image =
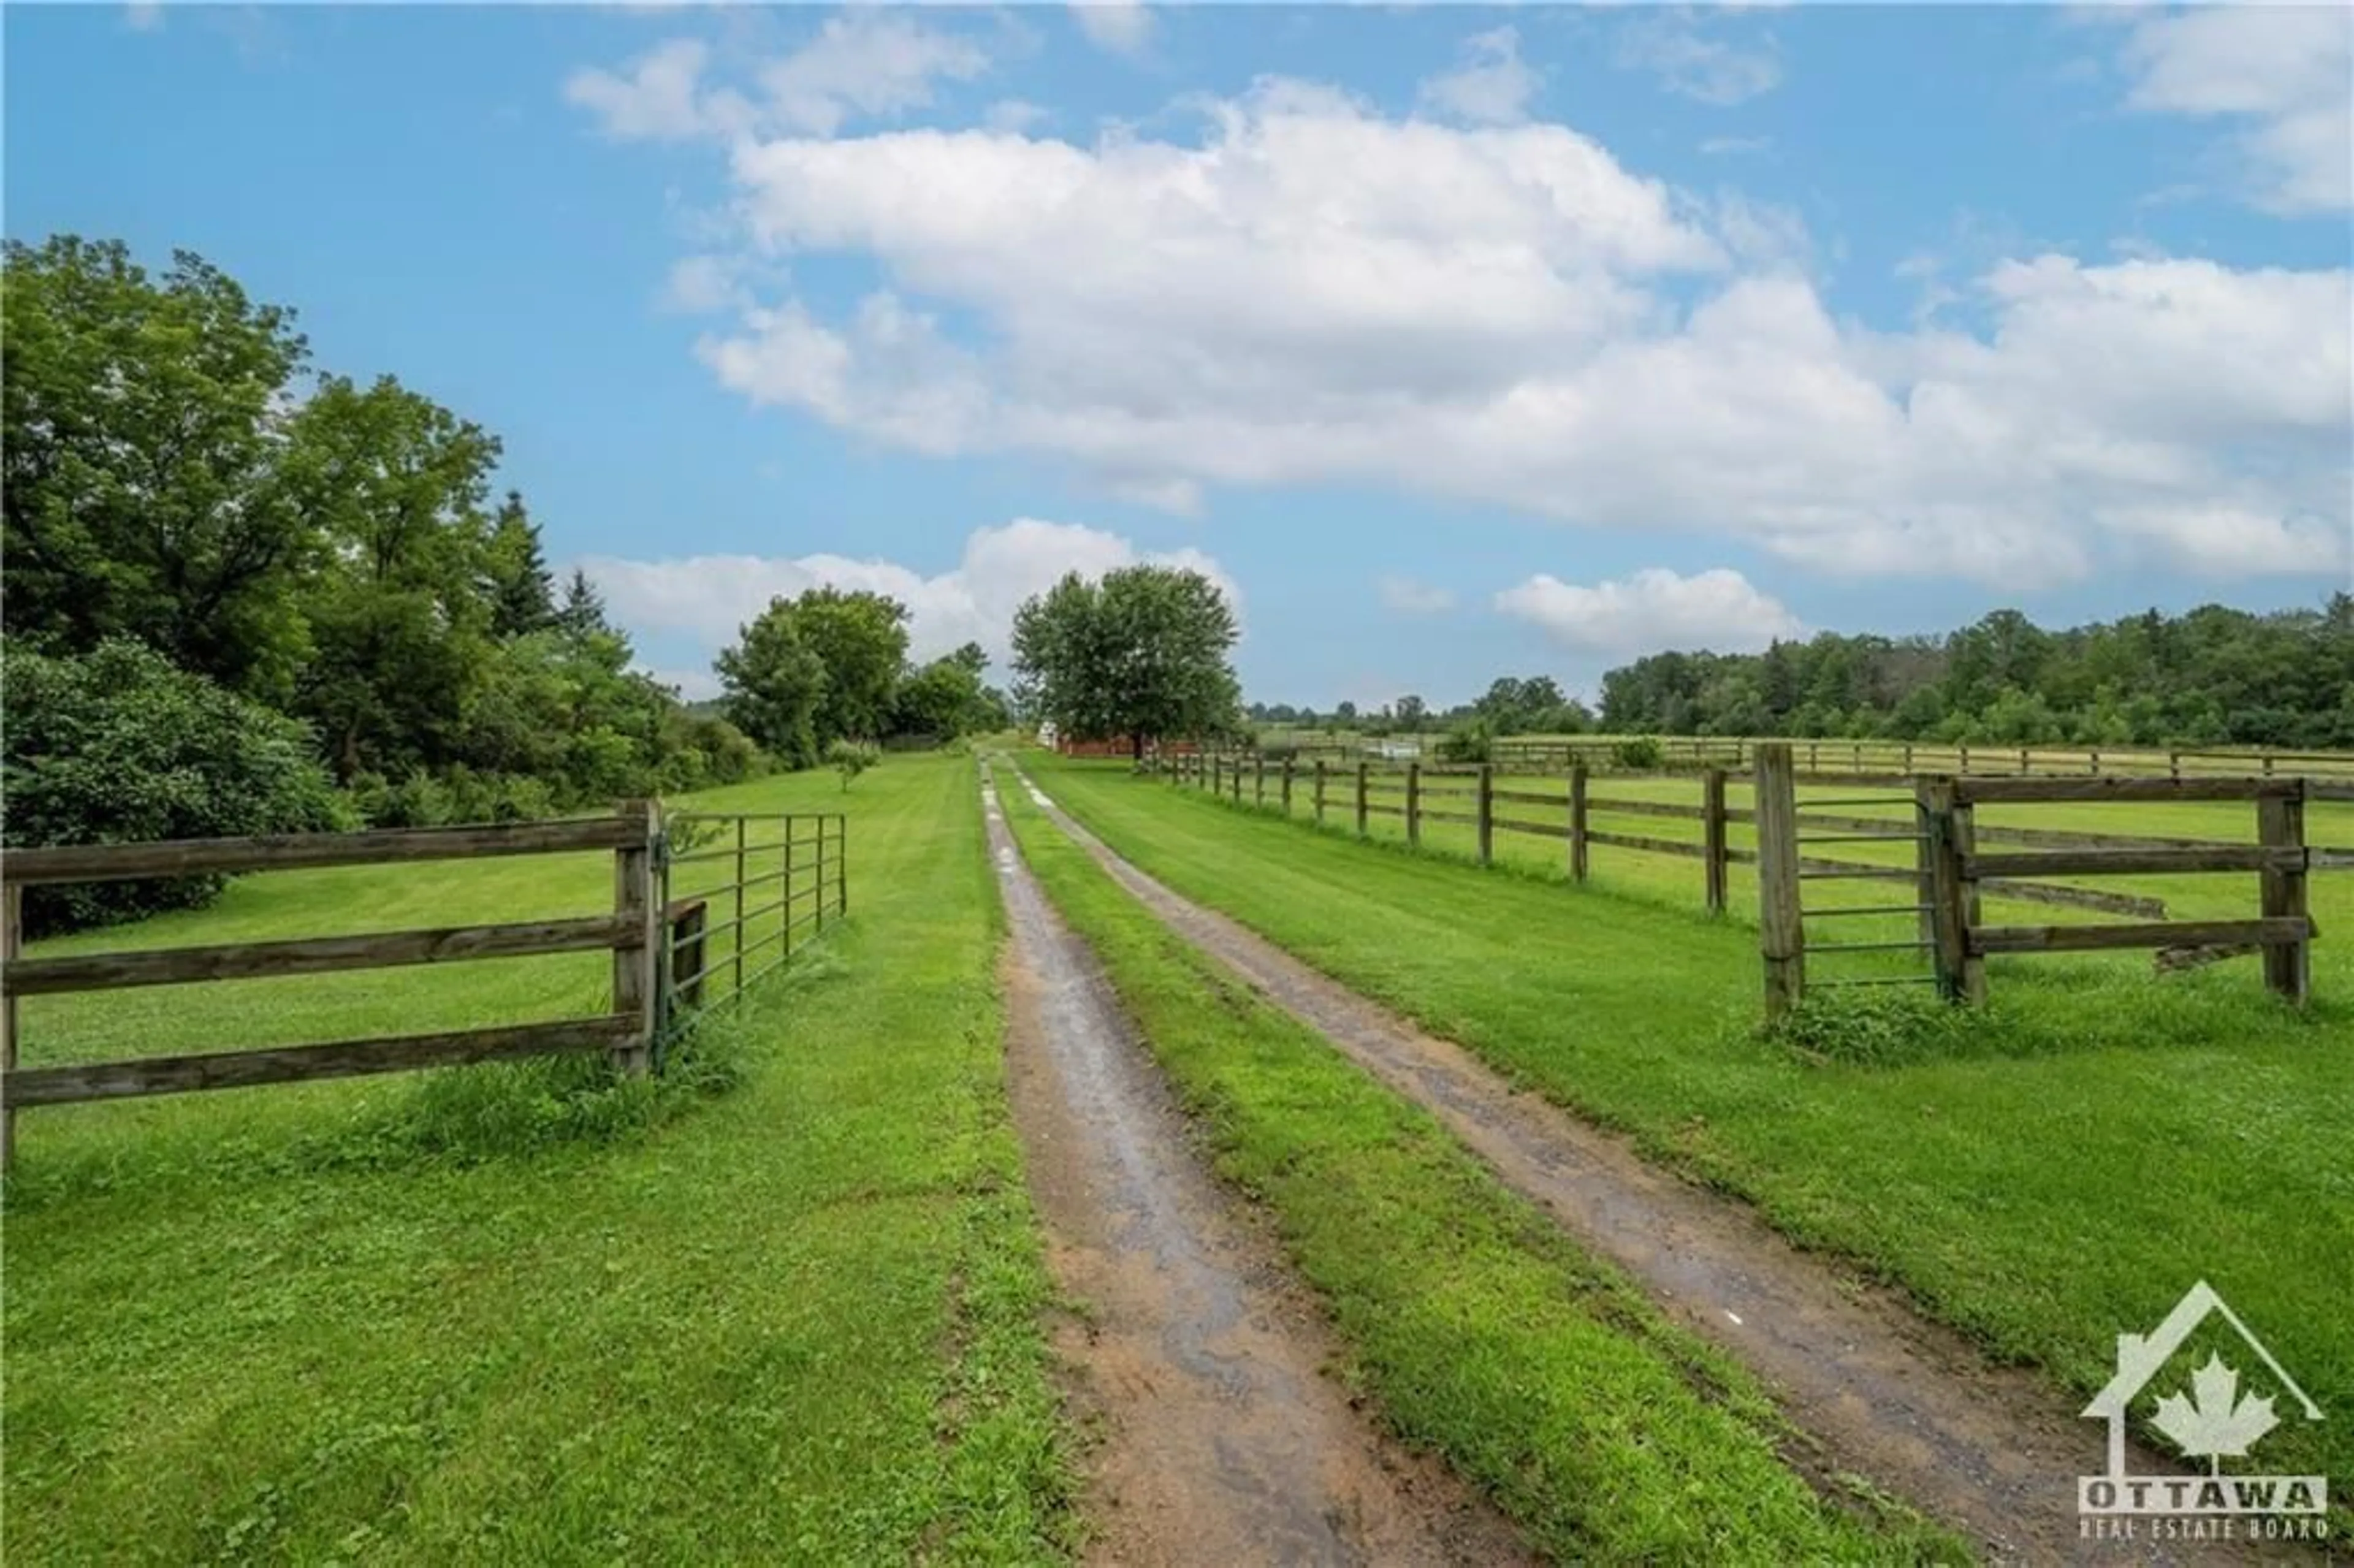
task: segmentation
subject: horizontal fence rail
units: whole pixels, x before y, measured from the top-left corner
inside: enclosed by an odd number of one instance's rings
[[[9,850],[0,879],[10,885],[79,883],[574,852],[622,849],[639,842],[649,831],[646,817],[625,810],[612,816],[542,822],[69,846]]]
[[[669,928],[662,970],[663,1027],[657,1047],[698,1024],[718,1003],[734,1001],[822,932],[826,920],[847,915],[847,825],[842,813],[751,814],[688,812],[675,814],[661,875]]]
[[[607,816],[541,822],[8,850],[0,859],[0,1165],[13,1151],[16,1111],[24,1107],[308,1081],[557,1053],[599,1051],[624,1075],[656,1069],[666,1041],[712,1002],[738,996],[847,910],[847,824],[842,813],[761,815],[665,812],[658,801],[630,801]],[[605,1014],[444,1032],[32,1067],[18,1066],[19,998],[602,950],[611,953],[611,1005]],[[574,917],[34,958],[22,956],[22,895],[27,885],[583,853],[610,853],[614,867],[611,912]],[[707,864],[709,886],[673,892]]]
[[[1442,764],[1405,758],[1195,751],[1148,758],[1145,768],[1232,803],[1272,809],[1369,836],[1373,818],[1402,819],[1407,845],[1420,847],[1428,824],[1471,828],[1479,863],[1491,863],[1497,832],[1566,842],[1568,875],[1585,881],[1595,847],[1700,861],[1706,907],[1724,911],[1728,866],[1757,867],[1769,1014],[1787,1011],[1805,992],[1808,922],[1861,915],[1914,916],[1912,938],[1810,944],[1816,954],[1914,952],[1925,962],[1918,975],[1832,979],[1826,985],[1930,983],[1959,1001],[1983,996],[1985,954],[2158,948],[2163,968],[2241,950],[2264,951],[2271,987],[2298,1001],[2307,995],[2312,921],[2305,907],[2305,879],[2310,872],[2354,866],[2354,850],[2306,844],[2302,804],[2308,800],[2354,800],[2354,783],[2293,776],[2179,777],[1891,774],[1868,770],[1906,749],[1917,757],[1988,754],[1983,749],[1742,742],[1717,749],[1696,773],[1608,771],[1605,789],[1627,780],[1679,779],[1699,798],[1688,803],[1597,792],[1581,747],[1560,747],[1567,776],[1543,784],[1500,763]],[[1978,805],[2249,802],[2258,809],[2258,844],[1977,823]],[[2050,879],[2202,873],[2256,873],[2265,906],[2253,921],[2171,920],[2162,898]],[[1978,912],[1984,897],[2089,910],[2129,920],[2130,925],[1987,926]],[[1807,907],[1802,886],[1845,882],[1904,884],[1913,898],[1904,904]],[[1595,826],[1596,816],[1697,822],[1697,838],[1679,838]],[[1803,753],[1866,771],[1819,773],[1800,767]],[[1851,858],[1851,850],[1902,849],[1903,863]],[[1754,790],[1754,807],[1729,807],[1725,790],[1735,780]],[[1755,830],[1756,850],[1729,844],[1731,824]],[[1799,786],[1839,788],[1838,798],[1799,799]]]
[[[2203,775],[2300,776],[2354,784],[2354,752],[2212,747],[2071,746],[1882,740],[1803,739],[1778,742],[1769,739],[1666,736],[1515,736],[1491,739],[1489,756],[1504,771],[1563,771],[1575,760],[1598,771],[1697,770],[1716,766],[1735,773],[1754,770],[1759,747],[1785,743],[1793,748],[1793,765],[1809,776],[1840,773],[1890,777],[1935,773],[2059,776],[2146,776],[2176,779]],[[1394,762],[1431,758],[1441,736],[1424,733],[1358,739],[1277,737],[1265,745],[1270,755],[1291,755],[1303,765],[1319,758],[1351,764],[1361,757]]]

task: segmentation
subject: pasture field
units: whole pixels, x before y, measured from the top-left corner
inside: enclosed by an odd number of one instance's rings
[[[2256,843],[2255,809],[2249,801],[2173,804],[1994,803],[1976,808],[1979,829],[2018,828],[2115,836]],[[1503,821],[1525,821],[1564,830],[1569,815],[1564,778],[1499,773],[1493,786],[1500,792],[1548,795],[1549,804],[1498,799],[1493,849],[1496,864],[1543,878],[1567,877],[1567,839],[1506,831]],[[2251,873],[2040,877],[2039,882],[2164,899],[2168,918],[2245,918],[2257,913],[2256,875]],[[1702,799],[1700,779],[1595,775],[1589,781],[1591,831],[1702,845],[1704,826],[1695,819],[1612,810],[1606,802],[1625,800],[1697,808]],[[1705,908],[1702,861],[1596,843],[1589,853],[1588,888],[1694,912]],[[1800,812],[1872,820],[1897,832],[1914,831],[1909,791],[1892,786],[1806,782],[1797,789]],[[2051,966],[2147,976],[2150,954],[2137,950],[1994,962],[1995,984],[2052,972]],[[2129,918],[2092,909],[1987,895],[1983,902],[1987,925],[2065,925]],[[1802,827],[1801,851],[1808,855],[1909,870],[1915,853],[1912,843],[1816,842],[1849,830]],[[1808,910],[1910,903],[1912,891],[1898,881],[1830,880],[1805,884]],[[1809,980],[1927,973],[1925,956],[1810,954]],[[1808,926],[1809,943],[1892,941],[1915,935],[1911,916],[1862,916]],[[2354,910],[2354,868],[2317,871],[2307,878],[2312,913],[2325,936]],[[2354,944],[2321,940],[2311,948],[2316,995],[2354,1002]],[[2316,847],[2354,851],[2354,801],[2314,800],[2306,805],[2306,840]],[[1470,824],[1426,820],[1421,826],[1421,850],[1440,858],[1476,862],[1477,833]],[[1469,815],[1474,779],[1468,775],[1425,773],[1425,810]],[[1755,866],[1735,863],[1728,867],[1728,917],[1755,930],[1758,901]],[[1353,832],[1353,773],[1336,769],[1329,777],[1326,826],[1344,833]],[[1403,772],[1372,775],[1370,803],[1402,812],[1406,784]],[[1368,837],[1404,847],[1407,831],[1402,816],[1375,810],[1368,816]],[[1725,841],[1735,851],[1755,851],[1757,836],[1750,822],[1728,821]],[[1310,775],[1295,774],[1292,815],[1312,821]],[[1726,781],[1726,805],[1735,812],[1754,808],[1752,786],[1736,777]],[[2261,974],[2251,959],[2222,967],[2253,995],[2262,993]],[[2026,849],[1988,837],[1978,847],[1988,852]],[[1267,810],[1277,811],[1278,779],[1269,773]],[[1256,779],[1246,773],[1242,785],[1246,807],[1253,801]]]
[[[2056,1404],[2105,1383],[2117,1333],[2147,1330],[2201,1277],[2221,1291],[2327,1412],[2354,1410],[2354,1319],[2343,1309],[2354,1239],[2354,874],[2313,875],[2315,1003],[2301,1014],[2270,999],[2246,959],[2158,980],[2146,957],[1990,959],[1990,1005],[1963,1013],[1902,988],[1847,993],[1803,1013],[1798,1045],[1762,1039],[1754,885],[1736,866],[1731,919],[1701,914],[1701,863],[1596,846],[1592,884],[1564,885],[1562,842],[1497,835],[1507,874],[1353,842],[1339,810],[1322,833],[1106,765],[1024,758],[1059,801],[1141,868],[1581,1114],[1629,1133],[1646,1152],[1751,1202],[1783,1232],[1894,1283],[2002,1360],[2041,1366],[2061,1383]],[[1980,816],[2093,831],[2252,836],[2252,809],[2200,807],[2165,818],[2119,808],[2033,808]],[[2268,1463],[2354,1477],[2354,1424],[2288,1422],[2264,1444]],[[2251,911],[2253,876],[2139,879],[2183,913]],[[2307,832],[2316,843],[2354,842],[2340,807],[2310,807]],[[1699,824],[1596,812],[1594,826],[1665,837]],[[2018,917],[2052,923],[2077,912],[2017,905]],[[1635,787],[1596,779],[1597,796]],[[1429,849],[1451,847],[1433,824]]]
[[[1411,1443],[1437,1451],[1490,1494],[1550,1555],[1565,1562],[1965,1562],[1967,1550],[1907,1514],[1851,1496],[1846,1508],[1820,1499],[1776,1455],[1790,1435],[1751,1376],[1722,1352],[1667,1321],[1630,1281],[1586,1255],[1529,1202],[1511,1192],[1430,1117],[1338,1054],[1307,1027],[1252,994],[1159,921],[1055,828],[1019,788],[1002,788],[999,799],[1026,860],[1066,920],[1089,943],[1148,1044],[1218,1155],[1221,1171],[1267,1205],[1301,1274],[1321,1292],[1351,1349],[1343,1378],[1373,1394],[1389,1423]]]
[[[896,757],[844,793],[832,773],[758,781],[693,800],[712,810],[846,810],[853,916],[698,1035],[665,1080],[600,1086],[596,1063],[555,1058],[409,1075],[27,1110],[5,1198],[5,1536],[10,1562],[894,1561],[916,1552],[1007,1562],[1056,1557],[1070,1538],[1065,1447],[1038,1317],[1049,1292],[1004,1102],[993,962],[1000,925],[965,758]],[[602,1004],[610,960],[597,954],[24,1001],[27,1064],[552,1017]],[[270,874],[239,881],[217,907],[36,947],[42,953],[586,913],[610,907],[609,855]]]

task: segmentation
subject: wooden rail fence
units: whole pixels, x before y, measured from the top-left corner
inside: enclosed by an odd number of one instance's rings
[[[1336,810],[1349,810],[1357,834],[1366,836],[1375,816],[1402,820],[1407,843],[1420,846],[1427,822],[1470,826],[1480,864],[1492,862],[1494,834],[1503,832],[1565,840],[1567,871],[1575,882],[1589,879],[1594,846],[1699,860],[1703,903],[1712,914],[1726,909],[1730,865],[1756,863],[1757,852],[1729,843],[1727,824],[1755,824],[1755,810],[1727,805],[1727,786],[1750,778],[1721,768],[1703,768],[1700,775],[1605,775],[1604,783],[1672,781],[1697,790],[1696,801],[1685,803],[1595,794],[1593,770],[1574,760],[1560,785],[1538,789],[1528,776],[1505,773],[1492,765],[1430,765],[1414,761],[1386,769],[1363,759],[1338,768],[1320,758],[1304,765],[1291,757],[1231,756],[1214,752],[1161,761],[1153,769],[1175,783],[1193,785],[1237,804],[1267,802],[1290,816],[1303,771],[1312,821],[1324,824]],[[2023,901],[2149,918],[2164,916],[2164,904],[2148,896],[2006,877],[1988,884],[1986,892]],[[1808,874],[1912,884],[1918,870],[1835,857],[1804,856]],[[1697,842],[1593,826],[1596,815],[1649,817],[1699,822]],[[1800,829],[1843,831],[1852,842],[1882,836],[1885,822],[1804,810]],[[1874,778],[1860,782],[1911,786],[1911,781]],[[1530,810],[1560,814],[1551,821],[1535,820]]]
[[[12,1155],[16,1110],[36,1106],[315,1080],[563,1052],[604,1051],[623,1075],[651,1069],[674,1010],[701,1008],[715,965],[705,961],[712,938],[726,934],[732,995],[768,971],[744,974],[745,959],[778,942],[781,962],[797,933],[846,911],[846,835],[842,816],[762,818],[682,814],[684,842],[716,832],[725,848],[673,853],[661,803],[634,800],[607,816],[557,821],[11,850],[0,857],[0,1166]],[[20,997],[587,951],[611,952],[611,1006],[600,1014],[437,1033],[25,1068],[18,1065]],[[27,959],[22,954],[22,892],[27,885],[582,853],[611,853],[614,896],[610,912],[565,918]],[[674,867],[717,857],[731,863],[732,878],[689,894],[673,894]],[[778,880],[784,885],[776,904],[746,908],[748,891]],[[751,853],[780,851],[782,870],[752,875]],[[748,942],[749,922],[781,910],[779,929]],[[775,843],[749,842],[751,823],[781,823]],[[732,918],[716,927],[708,918],[714,897],[732,898]]]
[[[1805,774],[1906,775],[1935,773],[2078,777],[2302,777],[2354,782],[2354,752],[2188,747],[2069,746],[1876,740],[1588,736],[1500,737],[1490,741],[1490,759],[1501,770],[1558,772],[1579,761],[1597,771],[1644,772],[1654,765],[1631,766],[1623,759],[1622,747],[1645,741],[1657,749],[1658,768],[1687,773],[1715,766],[1737,774],[1754,770],[1758,747],[1777,743],[1791,746],[1794,762]],[[1428,735],[1374,741],[1295,741],[1287,748],[1303,766],[1320,757],[1349,764],[1373,747],[1398,748],[1432,746],[1438,737]]]
[[[1919,913],[1922,934],[1917,941],[1816,947],[1817,952],[1917,947],[1931,957],[1930,980],[1950,1000],[1977,1003],[1986,996],[1985,959],[1988,954],[2148,949],[2253,948],[2263,952],[2267,987],[2296,1005],[2310,997],[2310,943],[2317,934],[2307,907],[2306,877],[2316,860],[2305,839],[2305,802],[2317,789],[2303,778],[2121,779],[1980,778],[1935,775],[1914,782],[1915,832],[1893,834],[1919,844],[1916,906],[1816,913]],[[2032,926],[1988,926],[1981,910],[1984,895],[2017,886],[2009,877],[2257,872],[2260,908],[2253,918]],[[2258,843],[2140,842],[2084,835],[2091,842],[2020,851],[1980,852],[1974,809],[1986,803],[2173,803],[2185,801],[2249,801],[2256,807]],[[1809,874],[1799,853],[1796,766],[1786,747],[1768,745],[1758,747],[1757,807],[1761,827],[1760,927],[1768,1016],[1785,1013],[1804,997],[1808,948],[1802,885]]]
[[[1934,983],[1958,1001],[1983,997],[1986,954],[2109,949],[2263,950],[2271,988],[2298,1002],[2308,993],[2311,923],[2304,883],[2310,871],[2354,865],[2354,850],[2313,848],[2305,842],[2304,801],[2354,799],[2354,783],[2299,778],[1812,775],[1800,769],[1797,743],[1744,743],[1755,772],[1702,768],[1694,804],[1596,794],[1592,768],[1573,754],[1560,786],[1541,788],[1492,764],[1378,766],[1361,758],[1344,766],[1284,755],[1202,753],[1150,764],[1173,784],[1195,786],[1235,805],[1270,806],[1289,817],[1300,794],[1319,826],[1345,813],[1358,837],[1368,836],[1373,817],[1400,818],[1408,846],[1422,847],[1426,823],[1469,826],[1479,863],[1491,863],[1497,832],[1565,840],[1568,875],[1587,880],[1594,846],[1700,860],[1703,905],[1713,914],[1726,910],[1730,865],[1757,866],[1767,1012],[1778,1017],[1805,994],[1808,955],[1915,951],[1927,961],[1918,976],[1822,980],[1824,984]],[[1978,825],[1973,808],[1981,802],[2213,801],[2251,800],[2258,806],[2258,844]],[[2232,871],[2260,874],[2264,907],[2249,920],[2169,920],[2162,899],[2047,878]],[[1985,896],[2099,911],[2128,923],[1988,927],[1979,911]],[[1914,935],[1903,939],[1808,943],[1809,919],[1912,916]],[[1909,902],[1806,907],[1801,885],[1833,881],[1886,882],[1907,889]],[[1595,828],[1595,813],[1698,821],[1698,842]],[[1823,845],[1908,846],[1902,865],[1808,853]],[[1800,801],[1798,787],[1838,782],[1880,794]],[[1738,776],[1754,788],[1752,809],[1729,808],[1726,785]],[[1758,847],[1746,851],[1727,842],[1729,823],[1752,825]],[[1980,851],[1978,842],[2031,847]]]

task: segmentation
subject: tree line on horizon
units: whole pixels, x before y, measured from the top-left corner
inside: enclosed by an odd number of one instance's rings
[[[1500,678],[1477,701],[1437,712],[1412,694],[1367,713],[1344,701],[1327,714],[1285,705],[1250,704],[1246,714],[1256,724],[1380,734],[1603,734],[1875,739],[2025,745],[2262,746],[2292,749],[2354,749],[2354,595],[2335,591],[2320,609],[2253,612],[2210,604],[2173,617],[2156,610],[2059,630],[2043,630],[2017,609],[1999,609],[1943,636],[1893,637],[1825,632],[1746,655],[1668,650],[1606,672],[1597,709],[1565,695],[1550,677]]]

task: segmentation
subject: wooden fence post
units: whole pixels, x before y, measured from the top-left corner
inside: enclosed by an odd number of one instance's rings
[[[1728,865],[1726,834],[1726,776],[1723,768],[1712,767],[1703,773],[1703,837],[1706,905],[1710,914],[1723,916],[1727,910]]]
[[[1357,765],[1355,778],[1355,831],[1359,837],[1366,837],[1368,831],[1368,779],[1369,763],[1361,759]]]
[[[1327,762],[1320,757],[1315,760],[1312,782],[1313,811],[1314,822],[1320,827],[1326,820],[1327,787]]]
[[[1586,765],[1582,758],[1571,761],[1569,779],[1569,839],[1572,876],[1580,883],[1587,879],[1589,869],[1588,819],[1588,777]]]
[[[1916,798],[1925,821],[1926,854],[1931,874],[1928,901],[1932,906],[1932,955],[1938,991],[1946,1001],[1967,1001],[1967,968],[1969,917],[1963,883],[1959,824],[1954,779],[1943,777],[1920,780]]]
[[[1788,742],[1771,742],[1756,747],[1755,819],[1757,836],[1761,951],[1764,961],[1766,1010],[1769,1022],[1785,1015],[1801,1001],[1804,989],[1804,938],[1793,754]]]
[[[1410,846],[1418,847],[1420,842],[1420,777],[1418,761],[1409,761],[1407,765],[1405,789],[1405,827],[1407,841]]]
[[[1914,779],[1915,876],[1916,937],[1935,960],[1937,927],[1935,913],[1938,899],[1935,854],[1931,836],[1931,819],[1934,807],[1929,780]]]
[[[666,943],[670,950],[669,979],[672,996],[691,1007],[699,1007],[703,1002],[706,975],[708,912],[706,899],[697,898],[667,916],[665,922]]]
[[[1242,800],[1243,779],[1242,758],[1237,756],[1229,773],[1230,794],[1233,803],[1238,806]]]
[[[1975,806],[1961,797],[1958,790],[1951,841],[1960,860],[1960,916],[1966,933],[1978,927],[1983,922],[1980,893],[1976,876],[1967,873],[1967,862],[1975,853]],[[1984,958],[1967,950],[1967,938],[1962,968],[1963,1000],[1972,1004],[1984,1003],[1987,994]]]
[[[1263,808],[1266,802],[1267,767],[1264,754],[1255,756],[1255,783],[1254,804]]]
[[[22,885],[9,885],[0,891],[0,962],[16,959],[21,954],[23,893]],[[0,986],[0,1073],[14,1073],[17,1064],[17,1000],[12,989]],[[0,1171],[7,1169],[13,1159],[14,1133],[16,1112],[13,1104],[0,1105]]]
[[[1282,760],[1280,778],[1280,807],[1283,815],[1288,820],[1292,814],[1292,806],[1295,758],[1288,754]]]
[[[614,865],[615,915],[636,927],[641,938],[634,948],[617,948],[613,954],[613,1012],[635,1021],[634,1037],[613,1048],[612,1065],[624,1075],[640,1076],[648,1071],[659,1003],[660,964],[667,950],[667,931],[660,904],[654,895],[653,854],[661,832],[661,809],[658,801],[631,801],[621,811],[643,824],[636,842],[616,849]]]
[[[1479,862],[1483,867],[1492,863],[1493,813],[1492,790],[1492,763],[1481,763],[1479,768],[1476,800],[1477,839]]]
[[[1222,753],[1212,753],[1209,780],[1210,791],[1214,798],[1223,796],[1223,772],[1224,761]]]
[[[2304,783],[2298,779],[2295,794],[2260,796],[2257,802],[2259,844],[2266,848],[2303,851],[2306,843],[2304,826]],[[2293,941],[2268,945],[2263,949],[2265,981],[2268,988],[2299,1007],[2309,999],[2309,940],[2301,937]],[[2260,873],[2261,915],[2265,918],[2309,916],[2306,871],[2301,864],[2295,868],[2267,868]]]

